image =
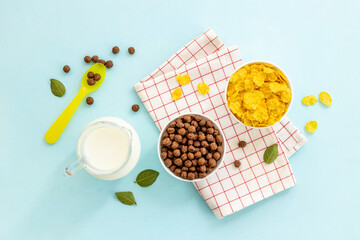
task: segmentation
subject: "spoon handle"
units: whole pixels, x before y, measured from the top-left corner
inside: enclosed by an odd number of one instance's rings
[[[48,130],[45,135],[45,141],[50,144],[52,144],[56,142],[66,127],[71,118],[81,102],[86,95],[86,91],[82,90],[81,89],[72,101],[56,120]]]

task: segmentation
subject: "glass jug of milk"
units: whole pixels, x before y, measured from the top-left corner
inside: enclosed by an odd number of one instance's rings
[[[97,178],[105,180],[112,180],[121,178],[130,173],[137,163],[139,159],[141,149],[139,137],[131,125],[121,119],[113,117],[104,117],[94,121],[85,127],[80,136],[77,143],[77,154],[78,160],[65,168],[65,172],[66,176],[71,176],[81,169],[85,169],[88,173]]]

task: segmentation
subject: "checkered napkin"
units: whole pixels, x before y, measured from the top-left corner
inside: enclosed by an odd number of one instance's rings
[[[224,96],[227,78],[243,64],[237,46],[226,47],[212,29],[208,30],[185,46],[143,80],[137,83],[134,88],[149,113],[160,130],[172,118],[186,112],[200,112],[213,118],[221,127],[225,135],[227,146],[226,156],[223,163],[212,177],[194,184],[203,198],[217,217],[222,218],[295,185],[295,179],[287,158],[295,152],[306,142],[306,138],[296,129],[289,119],[285,118],[272,128],[260,130],[244,127],[227,110]],[[171,92],[179,86],[175,78],[176,74],[188,74],[192,80],[190,84],[182,86],[183,96],[177,101],[171,100]],[[265,164],[262,157],[266,148],[276,143],[279,143],[279,157],[271,164]],[[208,95],[200,95],[197,91],[198,82],[205,82],[210,88]],[[237,145],[240,140],[247,141],[247,146],[242,149]],[[234,160],[240,160],[242,164],[239,169],[233,166]]]

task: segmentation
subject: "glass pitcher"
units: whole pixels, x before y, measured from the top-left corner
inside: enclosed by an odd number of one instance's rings
[[[65,176],[73,176],[78,171],[83,169],[93,176],[100,179],[107,180],[112,180],[122,178],[132,171],[132,170],[136,165],[140,157],[141,147],[138,135],[132,126],[125,121],[121,119],[113,117],[103,117],[92,122],[84,128],[77,142],[77,156],[78,160],[74,162],[65,168]]]

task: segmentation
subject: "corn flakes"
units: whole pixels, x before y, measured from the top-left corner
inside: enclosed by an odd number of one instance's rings
[[[322,91],[319,95],[319,98],[322,103],[327,106],[331,106],[332,102],[332,99],[328,92],[323,91],[323,93]]]
[[[172,99],[175,101],[181,98],[182,94],[182,92],[181,88],[177,88],[173,91],[172,95]]]
[[[305,126],[305,128],[308,132],[313,133],[315,132],[318,126],[318,123],[315,121],[309,121]]]
[[[206,83],[202,82],[200,82],[197,87],[198,90],[200,94],[205,95],[209,92],[210,88],[209,87]]]
[[[285,75],[277,68],[271,64],[263,63],[252,63],[244,66],[230,76],[227,91],[227,104],[231,112],[242,122],[247,126],[262,127],[271,126],[281,120],[287,109],[292,98],[292,93],[289,87],[289,83]]]
[[[307,96],[302,99],[302,103],[305,105],[313,105],[318,102],[318,98],[317,100],[316,96],[312,95],[309,95]]]
[[[189,75],[187,74],[185,74],[183,75],[180,74],[176,76],[176,79],[180,85],[185,85],[189,84],[191,80]]]

